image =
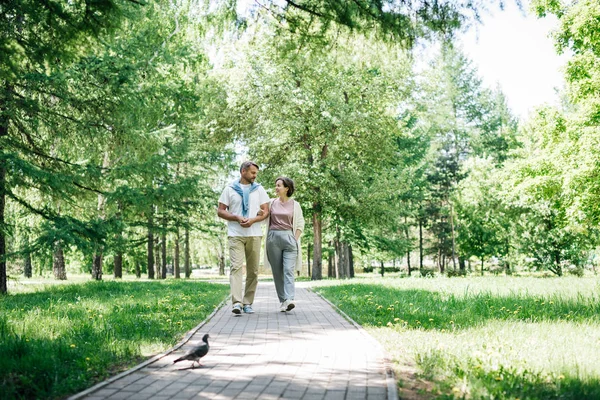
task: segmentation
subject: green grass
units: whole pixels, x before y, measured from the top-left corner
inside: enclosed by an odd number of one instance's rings
[[[428,396],[440,398],[511,399],[600,399],[600,278],[531,278],[487,277],[483,278],[382,279],[360,280],[353,284],[322,286],[315,288],[366,329],[383,344],[395,364],[400,380],[407,366],[413,366],[419,378],[434,385]]]
[[[0,297],[0,387],[0,399],[60,398],[84,389],[138,363],[143,359],[166,350],[181,340],[184,334],[206,318],[225,297],[229,291],[229,286],[188,280],[167,280],[163,281],[108,281],[19,288],[21,292]]]

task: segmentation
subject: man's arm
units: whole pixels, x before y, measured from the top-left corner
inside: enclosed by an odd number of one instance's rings
[[[245,218],[241,216],[235,215],[229,212],[226,205],[222,203],[219,202],[217,212],[218,216],[223,219],[230,221],[236,221],[238,222],[243,226],[242,224],[248,222],[248,218]]]

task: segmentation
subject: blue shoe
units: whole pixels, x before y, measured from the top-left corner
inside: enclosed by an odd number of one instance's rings
[[[237,302],[234,306],[233,304],[232,313],[236,315],[241,315],[242,310],[242,306],[238,303]]]
[[[244,305],[243,308],[244,313],[250,314],[254,313],[254,311],[252,307],[250,306],[252,305]]]

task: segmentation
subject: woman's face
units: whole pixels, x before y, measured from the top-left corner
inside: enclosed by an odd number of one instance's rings
[[[284,195],[287,195],[288,189],[288,188],[284,186],[283,181],[279,180],[277,180],[275,184],[275,191],[278,197],[279,196],[280,197]]]

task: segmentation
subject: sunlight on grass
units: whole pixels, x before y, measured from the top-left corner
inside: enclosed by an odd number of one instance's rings
[[[553,397],[580,399],[600,397],[600,280],[596,278],[565,278],[555,279],[487,277],[481,278],[387,279],[368,279],[356,284],[324,286],[315,288],[366,329],[384,345],[399,371],[406,365],[415,366],[421,378],[435,383],[439,396],[451,398],[531,398],[542,399]]]
[[[228,286],[187,280],[129,281],[89,282],[80,284],[38,285],[24,285],[23,290],[0,298],[0,370],[1,398],[59,398],[83,389],[139,362],[143,358],[165,351],[179,341],[184,334],[206,318],[225,297],[229,290]]]

